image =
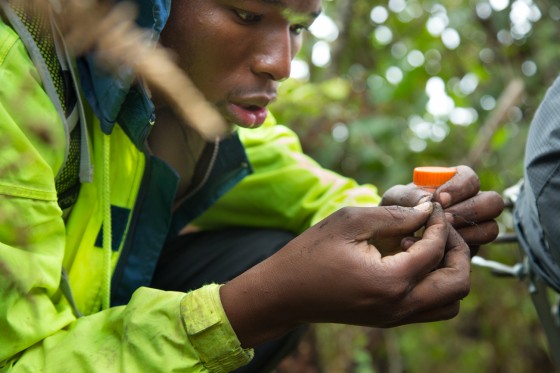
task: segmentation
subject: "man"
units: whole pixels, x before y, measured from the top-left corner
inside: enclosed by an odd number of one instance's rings
[[[188,131],[157,91],[150,100],[141,84],[127,77],[124,69],[117,78],[98,68],[94,55],[78,59],[79,83],[57,32],[51,40],[35,33],[34,20],[3,2],[3,22],[0,26],[1,130],[8,147],[2,147],[0,182],[0,210],[6,213],[0,232],[1,291],[0,310],[0,367],[7,371],[230,371],[249,363],[257,346],[253,371],[263,371],[278,347],[290,343],[282,337],[311,322],[333,322],[384,327],[451,318],[457,314],[460,300],[468,293],[470,253],[467,243],[474,246],[491,241],[498,234],[494,219],[502,210],[501,198],[496,193],[480,193],[477,177],[468,167],[458,167],[458,174],[432,196],[411,186],[394,187],[383,196],[384,207],[348,207],[344,205],[371,206],[380,202],[375,190],[322,169],[300,153],[290,132],[269,122],[260,136],[244,138],[255,173],[230,194],[244,197],[238,201],[224,200],[205,216],[200,214],[250,172],[247,160],[236,133],[217,143],[205,143],[192,131]],[[301,33],[320,12],[320,0],[177,0],[170,9],[165,1],[139,1],[139,24],[161,35],[161,43],[177,54],[179,65],[228,122],[244,127],[259,127],[267,119],[267,105],[275,98],[278,82],[289,77],[290,63],[301,44]],[[242,229],[191,233],[191,226],[246,226]],[[88,101],[80,111],[80,95],[71,94],[79,85]],[[421,240],[413,236],[422,225],[427,227]],[[397,247],[403,251],[395,255],[384,255]],[[55,63],[49,45],[58,50]],[[259,197],[256,188],[271,198]]]

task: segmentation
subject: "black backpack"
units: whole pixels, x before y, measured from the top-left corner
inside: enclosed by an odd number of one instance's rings
[[[524,180],[519,194],[515,203],[513,218],[514,225],[520,246],[528,257],[530,267],[551,287],[560,293],[560,143],[560,76],[548,90],[532,121],[527,140],[525,155],[525,171]]]

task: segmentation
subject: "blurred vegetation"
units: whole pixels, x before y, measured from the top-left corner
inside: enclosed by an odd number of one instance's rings
[[[294,63],[293,78],[282,84],[280,98],[271,108],[280,122],[287,124],[300,135],[305,151],[325,166],[363,182],[376,184],[382,192],[392,185],[410,182],[412,168],[418,165],[447,165],[468,164],[479,173],[483,190],[501,191],[517,182],[523,175],[523,152],[528,127],[542,97],[557,75],[560,64],[560,4],[551,0],[324,0],[324,13],[306,36],[304,47]],[[484,269],[473,267],[472,294],[463,301],[461,314],[452,321],[381,330],[335,325],[316,325],[305,345],[313,350],[315,371],[334,372],[548,372],[552,369],[543,332],[529,297],[526,284],[514,279],[496,278]],[[520,259],[516,245],[488,245],[479,252],[484,257],[513,265]],[[503,232],[508,229],[508,216],[505,212],[501,221]]]

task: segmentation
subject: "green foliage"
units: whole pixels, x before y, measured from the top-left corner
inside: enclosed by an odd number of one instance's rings
[[[339,34],[337,40],[323,39],[330,46],[331,58],[325,66],[315,66],[312,62],[313,48],[318,39],[310,35],[297,58],[309,65],[309,76],[302,80],[289,80],[282,84],[280,98],[272,108],[279,122],[289,124],[301,137],[305,151],[325,166],[363,182],[373,182],[383,191],[394,184],[410,182],[412,168],[418,165],[471,165],[479,174],[483,189],[501,191],[517,182],[523,175],[523,149],[530,122],[547,88],[557,76],[560,63],[559,33],[560,6],[554,1],[510,0],[504,10],[492,9],[488,0],[412,0],[402,1],[345,0],[325,1],[324,13],[337,23]],[[551,367],[542,330],[524,284],[517,280],[492,277],[484,269],[474,268],[471,295],[463,302],[461,316],[449,322],[401,327],[394,330],[402,366],[395,370],[395,352],[389,354],[385,343],[378,344],[376,349],[368,348],[377,340],[389,341],[388,331],[376,332],[360,328],[323,325],[317,328],[317,335],[348,338],[347,346],[317,345],[325,371],[382,372],[386,371],[425,372],[511,372],[549,371]],[[502,248],[491,245],[482,249],[481,254],[513,265],[519,259],[515,247]],[[528,31],[514,33],[514,7],[524,4],[531,7]],[[442,34],[430,33],[428,24],[442,22],[452,41],[454,32],[461,38],[457,45],[444,43]],[[523,81],[523,93],[518,97],[504,96],[508,86],[515,80]],[[440,100],[432,102],[426,88],[428,82],[440,84]],[[376,6],[386,9],[387,18],[379,23],[372,21],[371,13]],[[499,123],[489,133],[485,129],[496,115]],[[501,101],[508,102],[502,116],[496,114]],[[470,153],[481,145],[481,157],[476,158]],[[443,110],[450,99],[455,110]],[[388,29],[392,37],[383,39]]]

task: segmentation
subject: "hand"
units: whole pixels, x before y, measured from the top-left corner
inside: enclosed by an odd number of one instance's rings
[[[480,185],[478,177],[472,169],[466,166],[458,166],[456,175],[440,187],[432,194],[411,184],[392,187],[384,194],[381,204],[382,206],[395,205],[411,207],[423,202],[431,200],[440,203],[445,211],[447,219],[459,233],[471,248],[471,255],[475,255],[480,245],[489,243],[497,237],[499,229],[495,219],[503,211],[504,205],[502,197],[494,191],[480,192]]]
[[[468,294],[470,283],[470,259],[468,246],[446,220],[442,208],[437,204],[426,203],[413,208],[396,207],[344,208],[310,228],[268,259],[221,287],[222,303],[227,315],[243,346],[248,347],[278,336],[300,324],[310,322],[328,322],[385,327],[453,318],[458,312],[460,300]],[[424,224],[427,228],[419,242],[407,237],[401,243],[406,250],[390,256],[382,256],[384,248],[375,246],[372,242],[390,242],[397,237],[410,236]]]

